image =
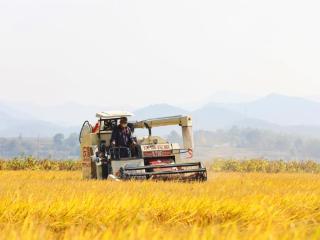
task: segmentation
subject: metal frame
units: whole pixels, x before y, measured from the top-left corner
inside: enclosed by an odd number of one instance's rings
[[[152,165],[137,167],[126,167],[125,170],[141,170],[148,169],[163,168],[167,168],[182,167],[186,167],[197,166],[201,168],[202,167],[200,162],[195,162],[197,163],[189,163],[173,164],[168,164],[156,165]]]
[[[207,172],[206,168],[202,166],[201,162],[196,162],[194,163],[170,164],[159,165],[155,165],[134,167],[127,167],[125,166],[120,169],[122,179],[131,179],[144,177],[146,178],[154,176],[160,176],[167,175],[192,173],[197,174],[196,179],[200,181],[206,181],[207,179]],[[151,172],[147,171],[143,172],[135,172],[138,171],[145,170],[160,169],[177,168],[179,167],[199,167],[196,169],[179,169],[175,170],[159,171]],[[177,179],[179,179],[188,180],[188,176],[178,176],[181,177]],[[190,176],[193,177],[194,179],[194,176]],[[132,173],[130,172],[133,171]]]

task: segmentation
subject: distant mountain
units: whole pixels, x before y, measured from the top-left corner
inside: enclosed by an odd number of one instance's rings
[[[1,104],[0,109],[0,137],[16,137],[20,135],[28,137],[50,137],[57,133],[63,133],[67,135],[73,132],[79,128],[61,126],[53,123],[32,118],[27,114],[14,109],[4,104]]]
[[[189,111],[166,104],[152,105],[138,110],[134,112],[137,119],[144,119],[148,118],[184,114],[189,114],[193,116],[195,130],[215,130],[221,128],[229,128],[233,126],[237,126],[241,128],[251,128],[266,129],[288,133],[293,133],[320,137],[320,109],[320,103],[301,98],[272,94],[251,102],[243,103],[214,103],[208,104],[194,111]]]
[[[157,104],[155,105],[151,105],[134,111],[134,118],[137,119],[141,120],[142,119],[155,118],[171,116],[182,115],[190,113],[187,110],[166,104]]]
[[[81,125],[85,120],[94,121],[96,120],[95,115],[96,113],[101,111],[116,110],[122,110],[131,111],[133,107],[127,106],[117,106],[117,104],[104,103],[102,102],[96,105],[92,105],[80,104],[72,102],[67,102],[63,104],[49,106],[45,106],[40,104],[38,105],[31,103],[26,102],[10,103],[0,103],[0,110],[4,109],[12,115],[16,113],[20,113],[14,117],[21,118],[22,115],[27,117],[27,119],[37,119],[45,121],[50,122],[63,126],[70,126]]]
[[[218,91],[213,94],[207,97],[203,96],[202,98],[198,99],[192,99],[194,98],[187,99],[182,104],[181,102],[178,106],[182,108],[187,109],[191,111],[197,110],[197,109],[201,108],[209,103],[243,103],[253,101],[259,98],[258,96],[250,94],[240,93],[229,91]]]
[[[313,101],[303,98],[286,96],[277,94],[272,94],[265,97],[249,102],[232,103],[209,103],[193,111],[188,110],[167,104],[156,104],[141,108],[134,111],[134,120],[189,114],[193,116],[195,130],[214,130],[222,128],[229,128],[236,126],[243,128],[250,128],[267,129],[275,131],[302,134],[315,137],[320,137],[320,102]],[[102,110],[112,110],[115,108],[96,106],[88,106],[72,103],[68,103],[63,105],[46,107],[27,104],[9,104],[0,102],[0,136],[16,136],[20,134],[27,136],[50,136],[55,133],[60,132],[67,134],[72,131],[78,132],[84,120],[95,121],[95,113]],[[169,127],[162,131],[155,130],[154,133],[162,135],[172,129],[178,129]],[[219,97],[223,100],[223,95]]]
[[[21,112],[28,115],[31,119],[40,119],[44,121],[52,122],[56,124],[60,124],[66,126],[70,126],[79,125],[86,120],[93,120],[95,117],[95,113],[99,111],[103,111],[105,108],[108,109],[108,107],[90,106],[70,102],[61,105],[49,106],[36,105],[25,103],[11,104],[11,109],[15,112]]]
[[[54,134],[59,133],[64,133],[62,134],[68,135],[75,132],[77,133],[79,131],[80,127],[64,127],[47,122],[43,121],[35,120],[30,120],[22,121],[16,120],[9,123],[6,122],[5,124],[6,128],[1,128],[0,131],[0,137],[16,137],[20,135],[28,137],[52,137]]]
[[[272,123],[284,126],[303,125],[320,125],[320,103],[309,100],[303,98],[286,96],[276,94],[272,94],[265,97],[259,99],[255,101],[246,103],[230,104],[214,104],[217,106],[237,112],[245,116],[245,118],[258,119]]]
[[[243,114],[231,110],[216,106],[215,104],[208,104],[199,109],[190,112],[186,110],[179,108],[166,104],[159,104],[157,105],[152,105],[138,110],[134,112],[135,116],[134,119],[146,119],[151,118],[171,116],[180,115],[192,115],[193,119],[194,129],[197,130],[215,130],[221,128],[229,128],[233,126],[245,127],[262,128],[270,128],[277,129],[282,127],[262,120],[256,119],[250,119],[246,118]]]
[[[223,103],[239,103],[250,102],[255,100],[259,98],[259,97],[256,96],[251,94],[246,94],[228,91],[221,91],[213,94],[209,97],[206,99],[208,104],[208,102]]]
[[[195,129],[208,130],[214,130],[220,128],[224,128],[235,124],[235,123],[240,121],[244,119],[244,116],[240,113],[227,109],[217,106],[214,104],[209,104],[191,113],[193,117],[194,121],[194,125]]]
[[[241,120],[232,123],[234,124],[231,125],[236,126],[242,128],[248,128],[265,129],[277,131],[281,129],[283,129],[283,127],[279,125],[262,120],[258,119],[250,118],[245,118]]]

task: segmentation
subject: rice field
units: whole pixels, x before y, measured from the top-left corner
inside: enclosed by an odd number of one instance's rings
[[[27,170],[15,171],[1,170],[0,175],[0,239],[291,239],[320,239],[320,175],[308,173],[210,173],[208,182],[204,183],[134,182],[90,181],[81,180],[81,173],[77,171],[33,171]]]

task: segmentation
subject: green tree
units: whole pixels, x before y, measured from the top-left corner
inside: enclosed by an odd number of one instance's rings
[[[57,133],[59,134],[54,135],[53,140],[55,146],[62,146],[64,141],[64,135],[61,133]]]
[[[77,133],[74,133],[70,134],[68,138],[65,140],[65,144],[69,146],[78,146],[79,144],[79,137]]]

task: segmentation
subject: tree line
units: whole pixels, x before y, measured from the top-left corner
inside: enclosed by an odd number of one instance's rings
[[[248,149],[254,152],[264,152],[277,153],[282,152],[293,159],[309,159],[320,160],[320,138],[313,138],[297,135],[273,132],[274,131],[268,130],[233,127],[229,129],[221,129],[214,131],[195,131],[194,136],[196,148],[197,147],[218,148],[223,146],[238,149]],[[172,131],[168,137],[172,141],[182,143],[181,135]]]
[[[294,159],[307,159],[320,160],[320,138],[312,138],[296,135],[279,133],[268,130],[264,130],[258,129],[233,127],[229,129],[221,129],[214,131],[195,131],[194,136],[196,148],[202,147],[213,148],[228,147],[238,149],[250,149],[251,151],[276,153],[277,152],[283,152]],[[5,158],[11,158],[19,156],[33,156],[36,158],[61,159],[78,159],[80,154],[78,134],[74,133],[67,136],[59,133],[50,138],[28,138],[21,136],[14,138],[0,138],[0,157]],[[166,138],[171,142],[177,142],[182,144],[182,136],[173,130]],[[228,157],[228,152],[225,156]],[[215,156],[209,156],[212,158]]]
[[[22,136],[15,138],[0,138],[0,157],[5,158],[11,158],[21,156],[33,156],[36,158],[63,159],[78,159],[80,153],[78,135],[79,134],[73,133],[66,137],[63,134],[59,133],[50,138],[25,138]]]

